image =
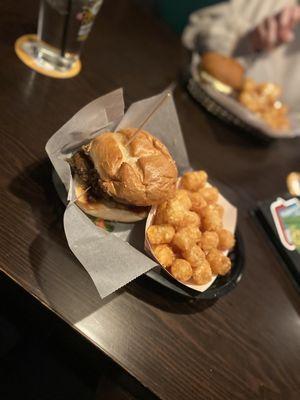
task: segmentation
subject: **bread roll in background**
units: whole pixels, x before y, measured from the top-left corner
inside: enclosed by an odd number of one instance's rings
[[[136,131],[136,128],[128,128],[115,133],[113,132],[106,132],[93,139],[89,146],[89,155],[100,178],[99,182],[103,191],[117,201],[121,203],[137,206],[152,206],[160,203],[174,195],[177,178],[177,169],[174,161],[166,147],[155,137],[145,131],[140,131],[127,146],[127,144]]]
[[[226,85],[231,89],[238,91],[242,89],[244,79],[244,75],[245,71],[241,64],[237,61],[232,58],[223,55],[215,52],[207,52],[202,55],[199,70],[200,77],[209,82],[213,84],[213,80],[209,79],[211,78],[215,79]],[[226,91],[226,87],[225,89],[220,91]]]

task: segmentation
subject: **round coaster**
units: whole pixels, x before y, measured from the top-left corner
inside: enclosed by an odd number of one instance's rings
[[[68,71],[64,71],[62,72],[51,69],[45,68],[38,64],[33,56],[29,52],[25,51],[26,44],[28,48],[33,47],[37,42],[37,36],[33,34],[28,34],[23,36],[22,36],[16,40],[15,45],[15,51],[20,60],[26,64],[30,68],[44,75],[55,78],[62,79],[71,78],[79,74],[81,70],[81,61],[77,60]]]

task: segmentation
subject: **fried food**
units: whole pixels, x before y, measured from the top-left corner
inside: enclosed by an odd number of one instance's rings
[[[210,265],[207,260],[203,259],[202,258],[201,264],[200,262],[194,270],[193,268],[193,281],[198,285],[202,285],[208,283],[212,278],[212,272],[210,266]]]
[[[149,242],[153,245],[164,244],[169,243],[172,241],[175,234],[175,230],[173,226],[169,225],[151,225],[147,230],[147,234]]]
[[[207,206],[207,203],[204,198],[200,192],[188,192],[189,197],[191,201],[191,205],[190,210],[200,214],[202,209]]]
[[[173,246],[182,251],[187,251],[201,239],[201,232],[198,227],[192,226],[188,226],[179,230],[178,230],[174,236],[172,243]]]
[[[199,227],[201,222],[200,217],[198,214],[192,211],[188,211],[184,214],[183,219],[181,225],[182,226],[192,226]]]
[[[288,118],[288,109],[279,99],[281,93],[281,89],[279,86],[272,83],[264,83],[258,84],[251,78],[246,78],[241,92],[239,98],[240,103],[264,120],[271,128],[278,130],[290,130],[290,122]]]
[[[161,265],[165,267],[170,267],[173,263],[175,260],[175,255],[172,249],[169,245],[165,244],[162,244],[155,247],[154,252],[155,256]]]
[[[184,174],[181,180],[181,187],[185,189],[190,191],[195,192],[202,188],[206,185],[207,181],[207,173],[204,171],[194,171],[192,172],[188,172]]]
[[[222,228],[222,219],[218,210],[214,208],[212,208],[208,206],[203,210],[202,215],[202,220],[201,218],[202,224],[202,230],[205,231],[216,231]]]
[[[220,251],[216,249],[211,249],[208,253],[206,257],[206,258],[210,265],[213,274],[220,275],[225,275],[230,271],[231,267],[231,260]]]
[[[232,233],[229,231],[225,229],[222,229],[217,232],[219,240],[218,247],[219,250],[223,250],[223,251],[232,249],[234,247],[235,243],[235,239]]]
[[[221,252],[234,247],[234,237],[229,231],[223,228],[222,222],[224,214],[224,208],[218,203],[219,195],[218,189],[207,184],[207,175],[205,171],[187,172],[181,180],[181,188],[176,190],[174,196],[157,207],[155,215],[153,219],[154,225],[150,226],[147,231],[148,238],[151,245],[153,253],[160,264],[164,267],[177,279],[183,282],[190,281],[199,285],[209,282],[212,278],[212,274],[224,275],[230,271],[231,265],[231,260]]]
[[[186,282],[192,277],[193,271],[191,266],[189,262],[183,259],[176,259],[173,263],[171,267],[171,272],[173,276],[177,279],[181,281]]]
[[[204,252],[208,252],[210,250],[214,248],[217,248],[219,243],[219,237],[217,233],[213,231],[204,231],[201,238],[201,247]]]
[[[185,222],[184,220],[185,216],[185,215],[188,211],[182,206],[181,202],[177,199],[172,199],[168,201],[167,200],[167,204],[163,211],[162,217],[165,223],[178,227],[184,226]]]
[[[208,212],[216,211],[219,215],[221,219],[223,218],[224,214],[224,209],[220,204],[214,203],[215,204],[210,204],[205,207],[201,208],[199,212],[200,217],[202,217]]]
[[[174,199],[178,200],[181,204],[186,210],[190,210],[192,206],[192,202],[190,198],[190,194],[187,190],[183,189],[177,189],[175,193]]]
[[[217,210],[221,218],[223,218],[224,214],[224,210],[223,206],[219,205],[221,204],[214,203],[216,204],[212,204],[208,207],[214,208],[213,209]]]
[[[154,221],[155,224],[160,225],[165,223],[164,219],[165,217],[165,210],[167,206],[167,201],[161,203],[157,208]]]
[[[217,202],[218,201],[219,193],[218,189],[215,187],[205,187],[200,190],[200,193],[203,197],[207,204],[212,204]]]
[[[205,254],[198,244],[194,244],[193,246],[186,250],[182,253],[184,259],[188,261],[191,265],[194,268],[200,265],[205,258]]]
[[[191,240],[196,243],[200,241],[202,235],[200,230],[198,227],[190,225],[191,226],[184,227],[178,230],[177,233],[179,233],[182,235],[184,235],[190,238],[190,240]]]

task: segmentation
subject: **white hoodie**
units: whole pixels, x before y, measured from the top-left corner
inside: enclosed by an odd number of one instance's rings
[[[231,0],[214,6],[202,9],[191,14],[189,22],[183,33],[182,39],[185,46],[192,51],[216,51],[227,55],[240,56],[247,68],[247,75],[251,76],[260,81],[270,81],[279,84],[283,87],[283,100],[291,105],[300,104],[300,94],[299,90],[300,78],[300,24],[295,27],[295,38],[293,42],[281,45],[269,52],[251,53],[251,47],[247,35],[252,30],[267,17],[277,14],[285,6],[298,4],[296,0]]]
[[[204,8],[191,14],[188,24],[183,33],[183,43],[189,50],[208,49],[220,52],[224,54],[231,55],[239,45],[239,41],[250,31],[254,28],[267,17],[277,14],[284,6],[296,4],[296,0],[231,0],[213,6]]]

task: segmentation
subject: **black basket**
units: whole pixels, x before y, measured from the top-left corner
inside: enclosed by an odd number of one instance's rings
[[[244,248],[241,236],[238,230],[236,230],[236,237],[235,235],[236,243],[234,249],[229,254],[232,264],[231,272],[225,276],[218,276],[217,278],[209,288],[203,292],[199,292],[182,284],[172,277],[161,267],[157,267],[146,273],[147,277],[155,281],[166,288],[171,290],[181,296],[192,299],[203,299],[210,300],[219,298],[226,294],[236,287],[240,280],[241,280],[244,268]]]
[[[192,78],[188,78],[186,86],[188,91],[194,99],[204,107],[208,112],[230,125],[245,131],[254,137],[261,140],[265,142],[269,142],[276,139],[268,136],[258,129],[245,122],[236,116],[218,103],[196,82]]]
[[[236,241],[234,249],[228,254],[232,262],[232,267],[230,273],[225,276],[219,276],[207,290],[203,292],[199,292],[182,284],[165,271],[163,267],[158,266],[147,272],[145,275],[149,278],[165,288],[172,291],[175,294],[191,299],[217,299],[231,291],[238,283],[241,279],[244,267],[244,250],[242,238],[237,228],[235,237]],[[67,194],[64,186],[54,169],[52,175],[52,180],[55,188],[62,202],[65,204],[67,203]],[[229,190],[229,188],[214,180],[213,183],[220,187],[223,193]]]

